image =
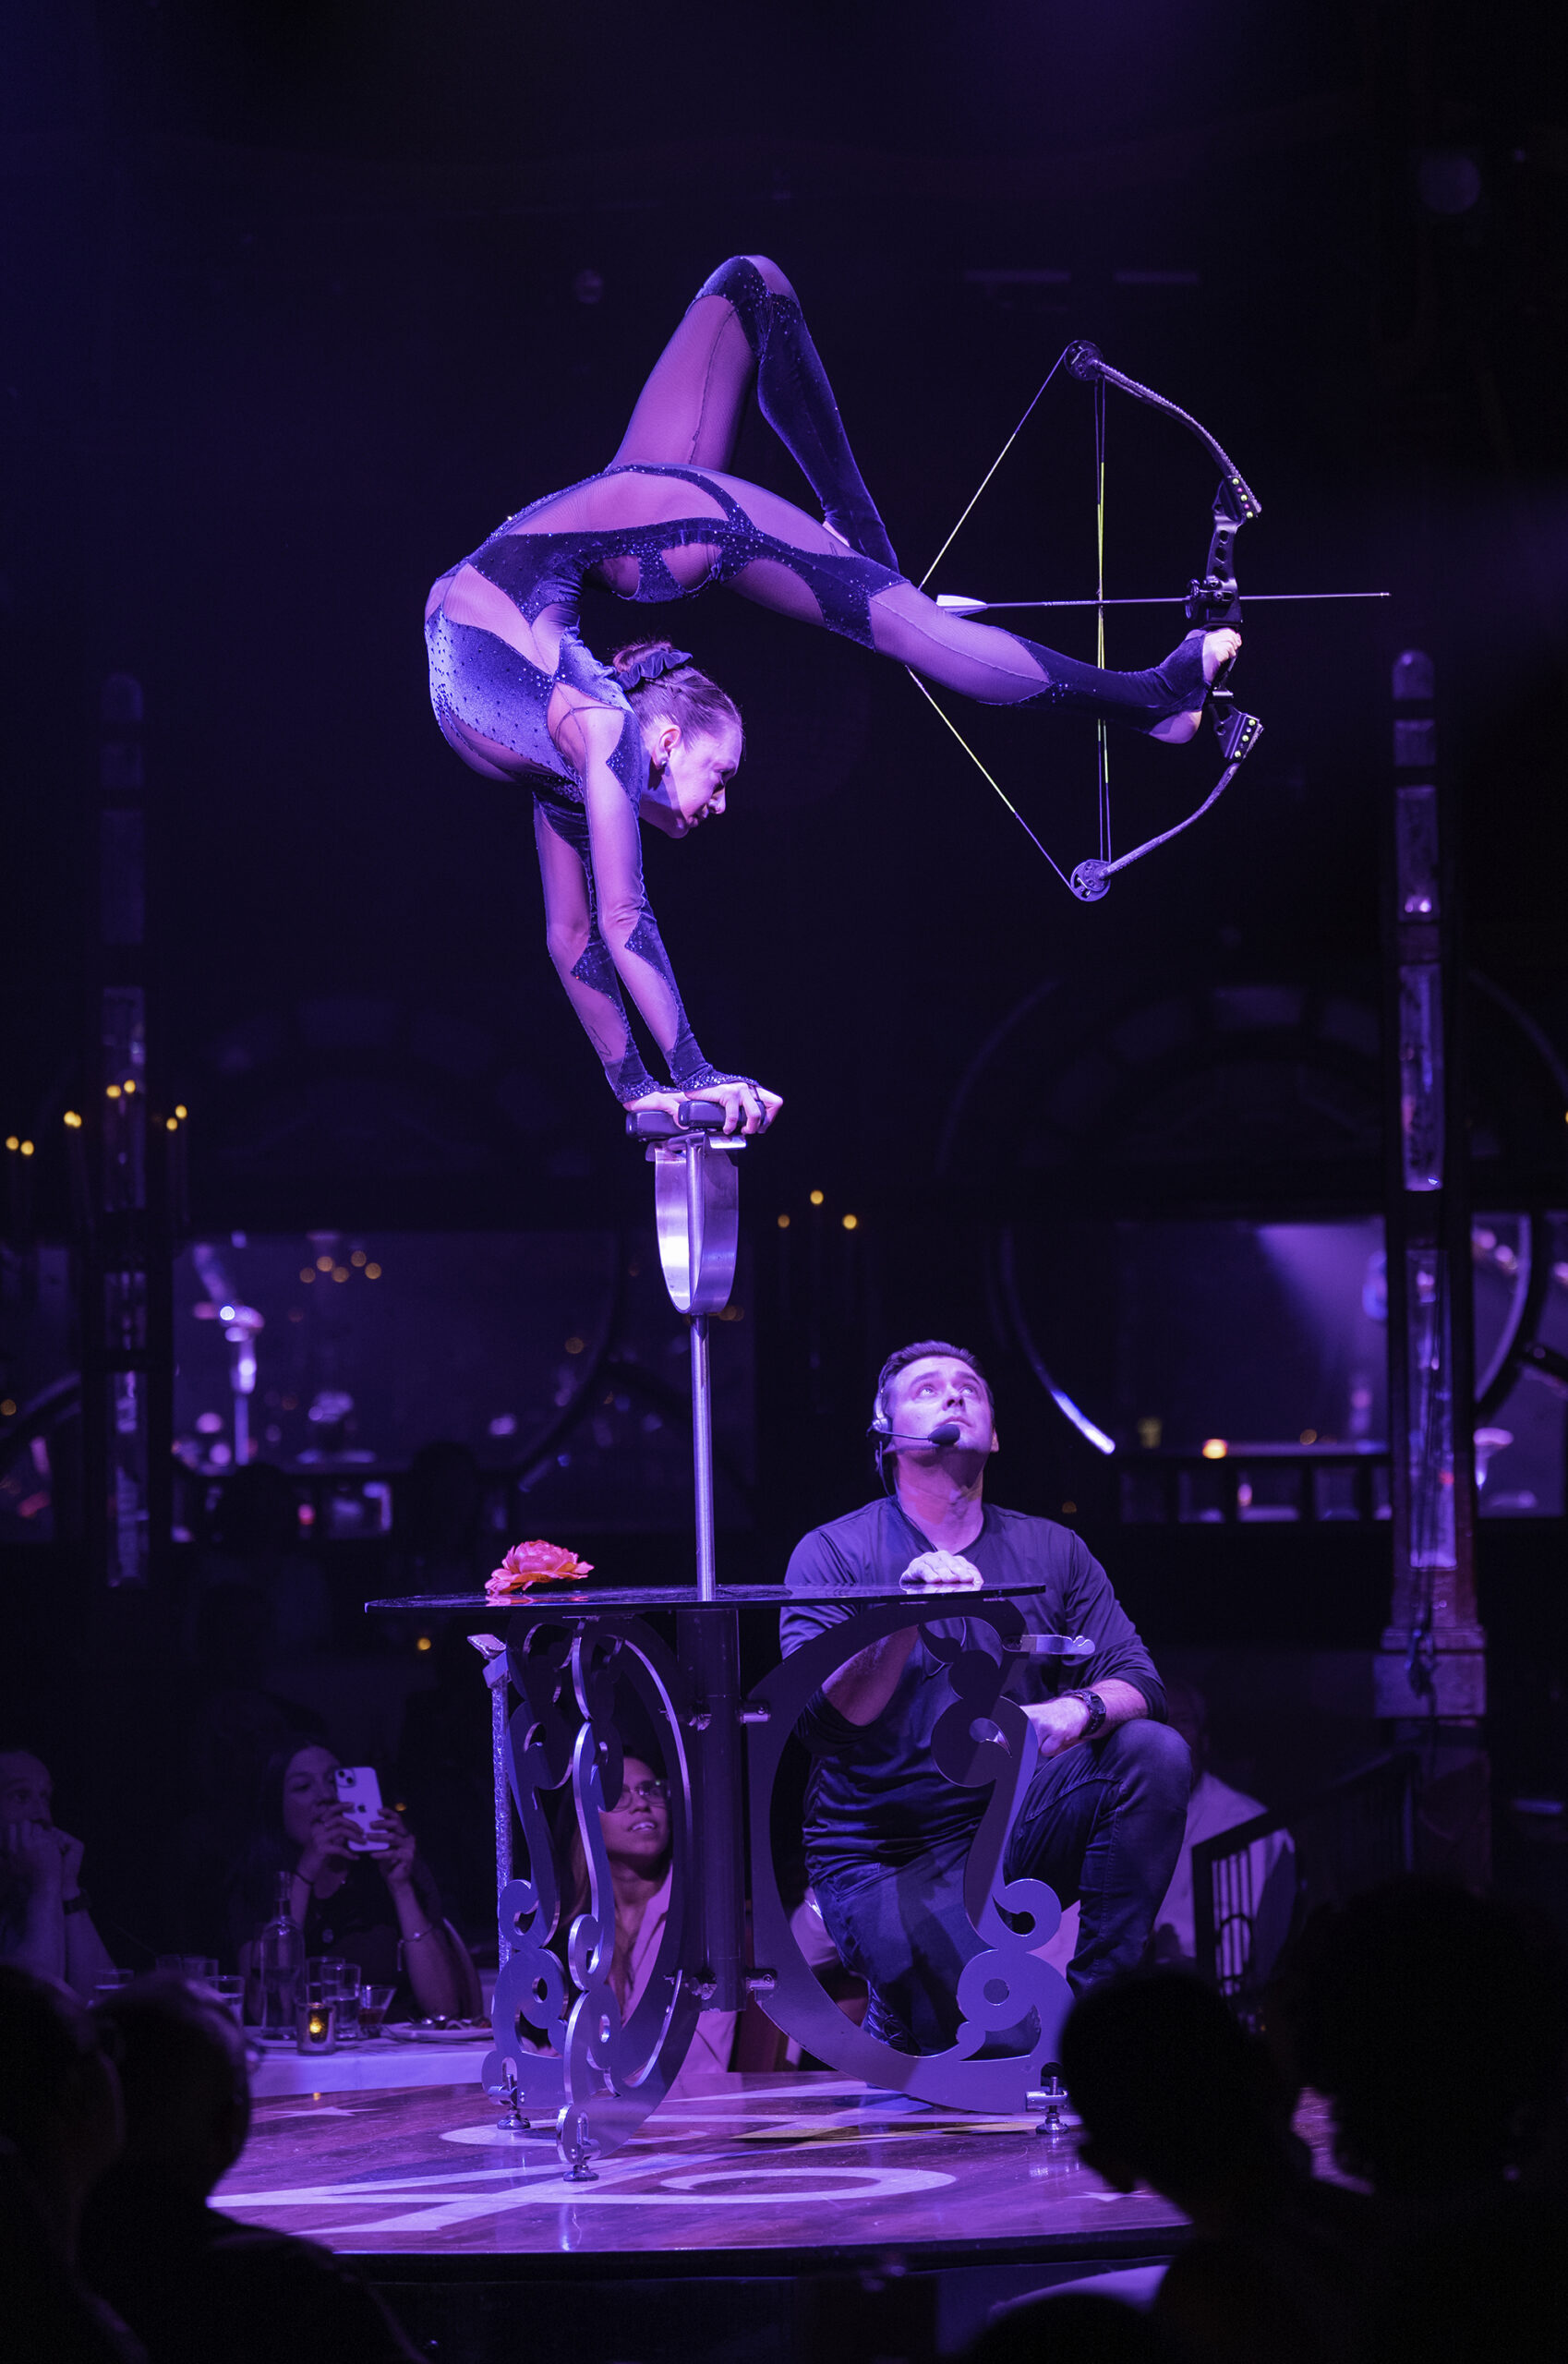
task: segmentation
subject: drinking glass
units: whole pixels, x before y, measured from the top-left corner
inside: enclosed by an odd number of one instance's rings
[[[352,2043],[358,2040],[359,1969],[356,1963],[340,1957],[317,1957],[308,1960],[306,1966],[307,1982],[318,1982],[336,2003],[335,2028],[337,2041]]]
[[[111,1968],[101,1972],[94,1984],[94,1998],[98,1999],[119,1990],[131,1983],[134,1975],[130,1970]]]
[[[216,1958],[186,1956],[181,1958],[181,1971],[185,1979],[211,1985],[219,1974],[219,1962]]]
[[[243,2023],[246,1981],[242,1975],[218,1975],[207,1982],[218,2000],[237,2023]]]
[[[335,1985],[308,1978],[303,1982],[296,2009],[296,2045],[301,2053],[331,2052],[336,2048],[338,2034],[337,2016],[339,2005]]]
[[[362,2033],[367,2037],[379,2035],[397,1988],[392,1984],[363,1984],[360,1989],[360,2011],[359,2023]]]

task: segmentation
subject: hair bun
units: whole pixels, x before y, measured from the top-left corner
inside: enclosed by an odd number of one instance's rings
[[[610,663],[623,690],[629,690],[692,662],[692,653],[678,650],[668,641],[633,644],[615,652]]]

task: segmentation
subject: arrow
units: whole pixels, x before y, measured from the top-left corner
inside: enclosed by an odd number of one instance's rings
[[[1093,598],[1055,599],[1004,602],[980,600],[958,595],[937,594],[936,606],[949,612],[965,615],[992,610],[1087,609],[1137,605],[1186,605],[1182,595],[1107,598],[1103,601]],[[1391,593],[1384,591],[1359,591],[1345,593],[1272,594],[1246,593],[1243,604],[1390,598]]]

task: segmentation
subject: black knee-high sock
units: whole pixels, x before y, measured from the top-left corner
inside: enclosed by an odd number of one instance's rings
[[[757,364],[757,393],[764,416],[800,464],[823,507],[825,520],[862,555],[897,571],[897,562],[886,529],[855,464],[831,388],[797,301],[772,291],[749,259],[736,256],[706,280],[699,294],[722,296],[736,310]]]
[[[1177,713],[1201,708],[1206,695],[1202,657],[1203,633],[1195,629],[1158,667],[1130,671],[1110,671],[1074,659],[1015,633],[1010,635],[1031,653],[1046,676],[1044,685],[1024,703],[1043,703],[1064,712],[1087,714],[1144,730]]]

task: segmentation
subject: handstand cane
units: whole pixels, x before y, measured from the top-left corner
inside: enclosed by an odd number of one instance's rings
[[[735,1156],[745,1145],[743,1137],[723,1135],[724,1111],[718,1104],[695,1099],[683,1104],[683,1125],[659,1110],[633,1113],[627,1118],[628,1137],[644,1142],[655,1173],[656,1218],[661,1266],[672,1305],[689,1322],[698,1601],[718,1601],[714,1515],[709,1320],[729,1303],[738,1247],[739,1188]],[[737,2011],[745,2004],[743,1838],[734,1803],[738,1794],[739,1642],[737,1611],[677,1612],[677,1652],[691,1679],[696,1702],[692,1736],[694,1861],[702,1867],[698,1911],[702,1994],[706,2008]]]

